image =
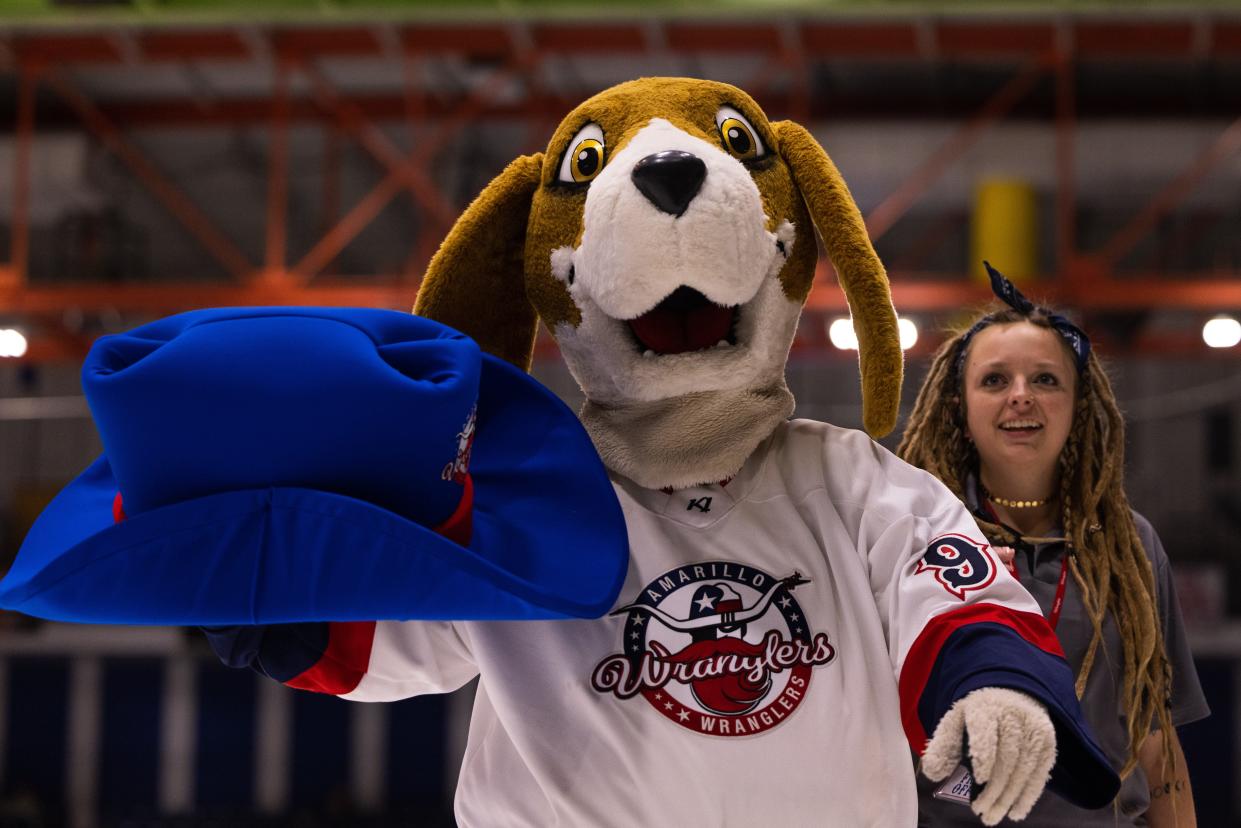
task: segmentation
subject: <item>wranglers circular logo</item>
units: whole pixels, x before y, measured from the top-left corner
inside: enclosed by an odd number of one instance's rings
[[[779,725],[799,706],[808,689],[813,668],[833,661],[836,653],[825,632],[813,632],[792,591],[810,581],[796,572],[779,580],[760,570],[732,562],[716,562],[680,566],[663,574],[645,586],[635,600],[611,613],[626,616],[623,634],[624,652],[610,655],[597,664],[591,678],[594,690],[626,699],[641,696],[665,717],[688,729],[708,735],[742,736],[760,733]]]

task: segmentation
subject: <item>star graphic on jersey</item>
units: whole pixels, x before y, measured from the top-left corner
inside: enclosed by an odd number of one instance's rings
[[[702,611],[708,611],[713,609],[716,598],[706,594],[704,594],[696,603]]]
[[[674,706],[671,702],[666,702],[663,707],[667,710],[672,710]]]
[[[783,599],[778,602],[782,609],[787,609],[791,603],[791,598],[786,595]]]
[[[630,622],[635,626],[642,626],[646,619],[645,616],[639,614],[635,612],[630,617]]]

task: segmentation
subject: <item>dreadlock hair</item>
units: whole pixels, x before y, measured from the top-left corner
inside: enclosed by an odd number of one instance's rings
[[[1124,423],[1103,367],[1092,352],[1077,379],[1072,427],[1059,459],[1059,501],[1063,530],[1069,546],[1071,569],[1094,630],[1076,679],[1075,692],[1081,698],[1099,648],[1105,614],[1112,613],[1121,638],[1124,670],[1121,697],[1126,713],[1129,755],[1120,773],[1123,779],[1136,767],[1139,750],[1155,721],[1161,732],[1164,767],[1170,771],[1175,765],[1169,707],[1171,672],[1163,640],[1152,568],[1139,538],[1123,484]],[[897,452],[901,458],[934,474],[963,502],[966,479],[979,473],[979,459],[974,445],[965,436],[962,342],[965,329],[958,330],[938,349],[918,395]],[[1027,322],[1054,332],[1043,308],[1034,308],[1028,315],[1006,307],[983,316],[988,325]],[[1017,539],[1001,526],[979,522],[992,543],[1011,546]]]

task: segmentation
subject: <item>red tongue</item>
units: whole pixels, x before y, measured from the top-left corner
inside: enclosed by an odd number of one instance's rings
[[[710,347],[727,338],[731,330],[734,309],[709,304],[686,310],[667,307],[662,303],[653,310],[627,323],[645,348],[662,355],[699,350]]]

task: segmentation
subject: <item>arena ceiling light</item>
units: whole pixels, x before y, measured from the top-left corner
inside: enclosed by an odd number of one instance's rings
[[[917,341],[919,333],[917,326],[911,319],[898,317],[898,333],[900,345],[903,350],[909,350]]]
[[[854,330],[851,318],[839,318],[832,321],[828,328],[828,337],[834,347],[841,350],[856,350],[858,346],[856,334]],[[917,341],[919,334],[917,325],[910,319],[898,316],[898,334],[902,350],[909,350]]]
[[[26,354],[28,346],[27,338],[19,330],[8,328],[0,328],[0,358],[20,358]]]
[[[1208,320],[1204,325],[1202,331],[1203,340],[1210,348],[1231,348],[1241,342],[1241,322],[1232,316],[1222,315]]]
[[[838,318],[830,323],[828,330],[829,339],[834,347],[841,350],[857,350],[858,346],[857,338],[850,318]]]

